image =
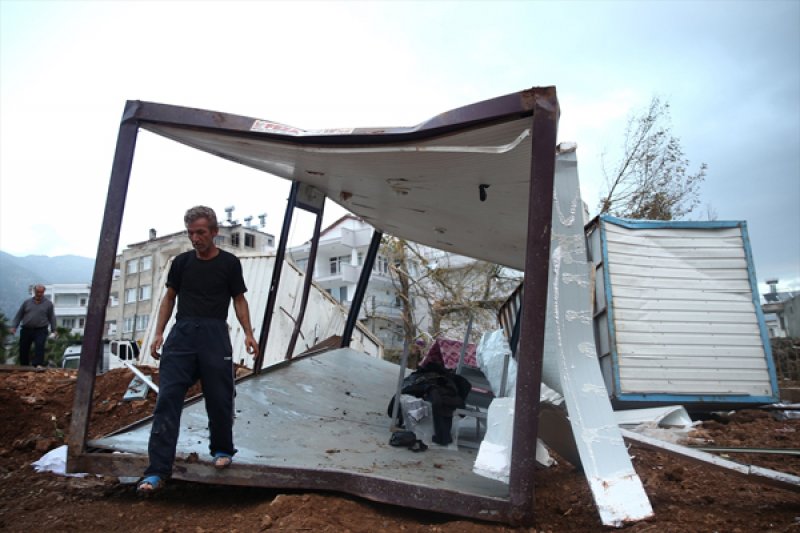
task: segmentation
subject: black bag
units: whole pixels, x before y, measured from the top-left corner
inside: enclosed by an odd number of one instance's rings
[[[411,431],[399,430],[401,431],[394,431],[390,438],[389,444],[393,446],[400,447],[407,447],[412,445],[417,439],[415,433]]]
[[[389,441],[390,445],[398,447],[403,447],[415,452],[425,451],[427,449],[427,445],[417,438],[414,432],[405,430],[398,431],[394,431],[391,436]]]

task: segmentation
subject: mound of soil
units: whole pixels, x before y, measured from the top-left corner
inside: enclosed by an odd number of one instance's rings
[[[69,428],[77,372],[50,369],[43,372],[0,369],[0,530],[15,532],[46,531],[206,532],[219,531],[408,532],[603,531],[583,473],[561,459],[556,466],[538,471],[535,486],[536,526],[521,529],[390,506],[333,493],[309,493],[171,482],[159,497],[143,500],[136,497],[133,485],[120,483],[116,478],[59,476],[49,473],[36,473],[30,464],[49,450],[64,444]],[[800,531],[800,493],[769,486],[634,444],[629,450],[653,506],[655,518],[624,527],[625,531],[679,532],[696,531],[748,532],[753,531]],[[780,420],[767,411],[747,410],[705,421],[694,436],[714,446],[760,448],[800,449],[800,420]],[[105,435],[148,416],[154,407],[154,394],[136,402],[121,400],[133,374],[122,368],[97,377],[89,436]],[[800,475],[799,456],[761,453],[729,454],[729,459]]]

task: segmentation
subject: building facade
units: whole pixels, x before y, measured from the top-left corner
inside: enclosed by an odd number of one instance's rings
[[[83,335],[88,306],[89,297],[91,285],[84,283],[80,284],[45,284],[45,297],[51,300],[53,304],[57,327],[68,329],[72,334]],[[32,297],[34,290],[34,286],[31,286],[29,292]]]
[[[171,258],[178,254],[193,249],[185,231],[157,237],[155,230],[150,230],[149,240],[129,245],[117,258],[106,311],[105,332],[106,338],[114,340],[130,340],[141,341],[159,303],[154,300],[154,295],[158,293],[160,283],[166,267]],[[260,231],[257,227],[235,223],[226,225],[221,223],[215,242],[217,246],[238,256],[254,253],[263,253],[274,249],[275,239],[273,235]]]
[[[765,281],[770,287],[770,292],[762,295],[764,300],[762,307],[768,332],[771,338],[786,337],[800,337],[800,291],[778,291],[777,287],[779,280],[773,279]]]
[[[313,276],[314,281],[345,307],[349,308],[353,299],[363,263],[373,234],[374,228],[356,216],[345,215],[321,232]],[[403,305],[391,273],[390,261],[386,254],[378,252],[358,319],[376,336],[382,341],[387,352],[401,350],[404,336],[403,321]],[[426,302],[412,292],[410,298],[414,323],[418,329],[426,330],[429,321]],[[287,250],[287,257],[294,261],[301,270],[305,272],[310,252],[310,242]],[[408,264],[409,274],[416,275],[416,264]]]

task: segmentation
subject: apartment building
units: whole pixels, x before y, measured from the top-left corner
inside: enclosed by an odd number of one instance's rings
[[[192,248],[185,231],[178,232],[158,237],[155,230],[151,228],[148,240],[129,245],[117,258],[109,299],[106,311],[105,336],[110,339],[141,340],[159,303],[155,299],[159,291],[162,277],[170,258]],[[247,218],[245,226],[236,222],[221,223],[219,233],[215,239],[217,246],[238,256],[254,253],[265,253],[275,248],[275,237],[271,234],[260,231],[259,227],[250,225]]]
[[[363,263],[375,228],[353,215],[345,215],[321,232],[313,276],[314,281],[344,306],[349,308],[353,299]],[[390,260],[380,251],[374,265],[359,317],[361,322],[382,341],[387,351],[402,349],[403,337],[402,302],[390,272]],[[421,329],[426,330],[429,322],[427,303],[412,293],[411,298],[415,324]],[[310,242],[287,249],[287,256],[296,263],[301,270],[305,271],[310,252]],[[416,276],[416,263],[407,268]]]

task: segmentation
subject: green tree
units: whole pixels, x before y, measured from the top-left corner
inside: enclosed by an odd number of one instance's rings
[[[600,212],[628,218],[662,220],[683,219],[699,205],[699,188],[705,178],[707,166],[704,162],[696,173],[689,172],[689,162],[680,146],[680,140],[671,133],[670,104],[654,96],[648,107],[637,115],[629,116],[622,148],[622,157],[610,172],[603,163],[603,170],[607,191],[599,203]]]

